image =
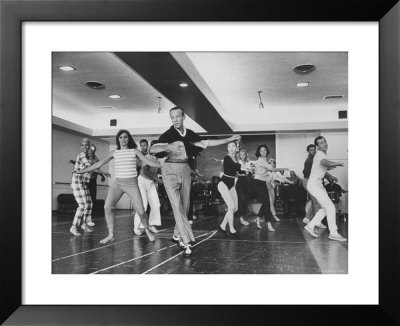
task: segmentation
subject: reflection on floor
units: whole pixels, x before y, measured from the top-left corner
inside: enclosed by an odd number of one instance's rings
[[[223,216],[199,216],[192,225],[196,239],[192,256],[186,257],[178,246],[171,241],[174,224],[173,216],[163,216],[163,225],[159,227],[160,233],[156,234],[156,243],[150,243],[145,236],[138,236],[133,234],[133,220],[129,210],[118,210],[115,229],[116,239],[112,244],[100,245],[99,240],[106,236],[107,232],[104,216],[93,219],[96,224],[93,233],[86,233],[78,237],[71,235],[69,230],[73,215],[53,214],[52,254],[52,272],[56,274],[79,274],[102,273],[136,274],[141,273],[169,274],[213,273],[222,274],[277,274],[348,273],[348,244],[329,240],[327,230],[318,230],[320,238],[312,238],[304,229],[301,219],[283,219],[275,224],[276,232],[269,232],[263,222],[261,230],[257,229],[253,217],[249,217],[250,226],[242,226],[236,221],[235,226],[240,236],[226,235],[217,231]],[[340,232],[347,238],[347,222],[338,222]]]

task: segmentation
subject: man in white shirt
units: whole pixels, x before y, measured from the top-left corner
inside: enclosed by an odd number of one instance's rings
[[[317,237],[319,236],[314,231],[315,226],[320,224],[323,218],[327,216],[329,232],[329,239],[339,241],[346,241],[347,239],[341,236],[337,231],[336,218],[336,210],[323,185],[322,181],[327,171],[338,166],[343,166],[344,163],[329,161],[326,153],[328,148],[327,140],[322,136],[320,136],[315,139],[314,143],[317,147],[317,151],[314,157],[310,176],[307,185],[307,189],[310,194],[316,198],[321,207],[315,215],[311,222],[304,227],[312,236]]]

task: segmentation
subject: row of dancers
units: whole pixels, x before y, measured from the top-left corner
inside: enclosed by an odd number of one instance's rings
[[[100,243],[104,244],[114,241],[115,206],[124,193],[128,195],[143,229],[149,240],[154,242],[158,217],[159,211],[159,201],[152,207],[152,199],[158,198],[155,186],[156,171],[161,168],[162,179],[174,215],[175,225],[172,239],[182,248],[187,255],[192,254],[192,244],[195,240],[191,226],[187,217],[190,205],[191,177],[191,167],[198,154],[208,147],[227,144],[228,154],[224,159],[224,173],[218,185],[218,189],[228,207],[220,228],[221,232],[226,232],[227,224],[231,234],[238,234],[233,225],[233,215],[240,207],[235,185],[235,178],[238,177],[237,184],[246,188],[248,180],[246,174],[250,172],[254,173],[252,184],[255,194],[262,204],[256,220],[257,226],[261,229],[260,218],[265,217],[268,230],[274,231],[272,221],[278,217],[270,211],[271,193],[268,189],[268,178],[278,177],[275,172],[289,171],[287,168],[276,168],[267,158],[269,151],[267,145],[260,145],[256,151],[257,161],[249,161],[242,150],[238,159],[236,151],[241,135],[235,135],[222,139],[203,139],[197,134],[183,125],[186,117],[183,107],[175,107],[169,110],[172,126],[165,132],[150,146],[148,155],[142,155],[128,130],[119,130],[116,136],[117,149],[109,152],[107,156],[98,162],[88,159],[90,140],[85,137],[81,143],[81,150],[76,159],[71,184],[78,207],[70,230],[73,235],[80,235],[79,227],[88,232],[93,230],[87,225],[91,218],[92,202],[88,186],[92,172],[110,177],[108,172],[100,170],[102,166],[114,159],[115,181],[109,189],[105,203],[105,212],[108,234]],[[327,214],[330,239],[344,241],[337,231],[336,221],[332,221],[332,210],[330,204],[334,207],[321,184],[327,170],[344,164],[330,161],[326,157],[327,144],[324,137],[317,137],[315,144],[317,149],[306,188],[319,204],[320,208],[305,229],[312,235],[318,236],[313,230]],[[153,218],[146,213],[147,200],[151,208],[150,214],[155,214]],[[141,171],[138,177],[137,158],[141,160]],[[164,160],[162,166],[156,158]],[[241,221],[244,222],[244,213],[241,213]]]
[[[275,232],[272,221],[280,221],[279,217],[278,219],[274,205],[275,199],[275,182],[286,183],[294,183],[283,176],[280,172],[291,171],[287,168],[276,168],[276,164],[274,158],[268,158],[270,151],[266,144],[262,144],[258,146],[255,154],[257,161],[251,161],[245,148],[239,149],[239,142],[230,142],[227,147],[228,149],[228,155],[223,160],[213,159],[223,163],[223,173],[221,179],[217,187],[228,208],[227,213],[220,227],[221,232],[225,232],[226,225],[228,223],[231,235],[236,235],[237,233],[233,225],[233,219],[235,212],[239,212],[240,223],[244,225],[249,225],[249,222],[245,220],[249,199],[250,193],[253,193],[262,204],[255,220],[258,229],[262,229],[261,224],[261,218],[265,217],[269,231]]]

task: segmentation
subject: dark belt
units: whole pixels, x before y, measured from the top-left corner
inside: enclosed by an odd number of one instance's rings
[[[171,163],[180,163],[182,164],[189,163],[185,160],[172,160],[168,159],[164,162]]]
[[[234,180],[235,176],[228,175],[224,173],[223,176],[231,178],[233,178]]]

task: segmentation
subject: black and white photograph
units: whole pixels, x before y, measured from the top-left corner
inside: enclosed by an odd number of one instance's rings
[[[287,51],[263,52],[206,51],[202,52],[56,52],[51,53],[52,136],[52,181],[51,274],[348,274],[351,235],[348,228],[350,193],[348,178],[348,111],[349,107],[348,74],[348,52]]]
[[[217,2],[193,1],[17,1],[1,0],[1,148],[1,225],[0,322],[6,325],[49,324],[172,325],[305,324],[322,319],[326,325],[353,324],[395,325],[399,322],[398,241],[399,92],[399,33],[400,7],[398,0],[358,1]]]

